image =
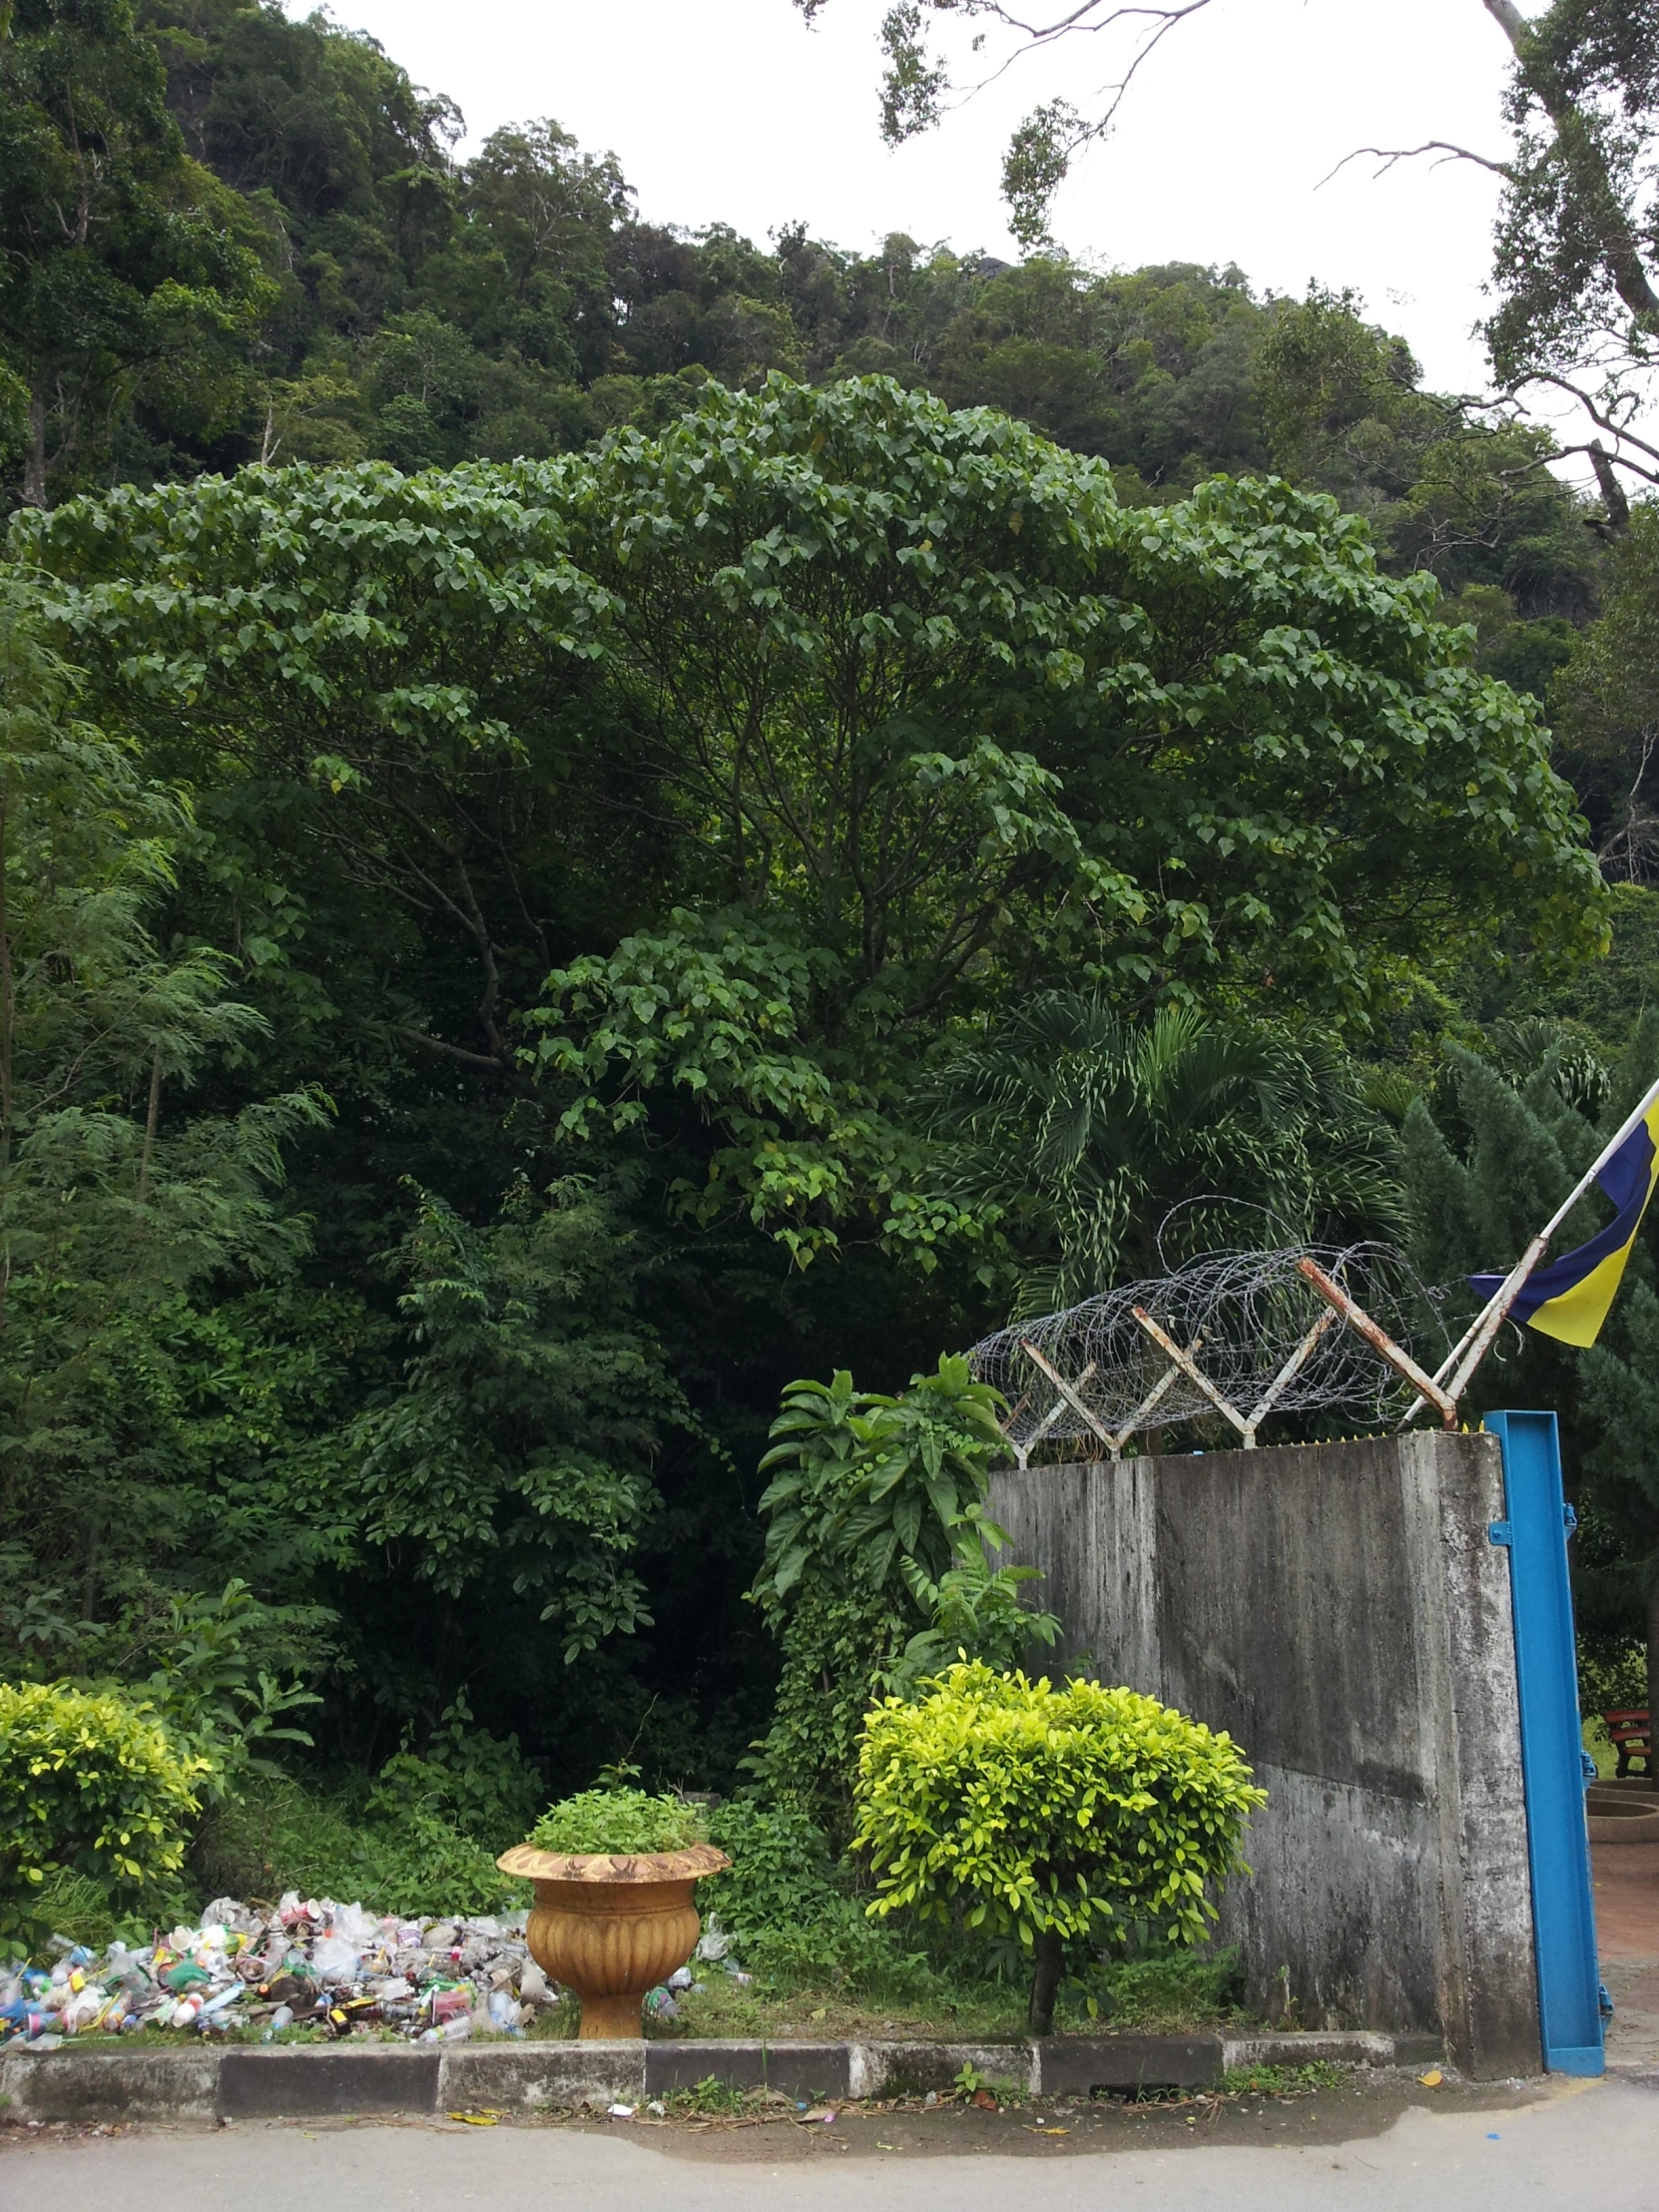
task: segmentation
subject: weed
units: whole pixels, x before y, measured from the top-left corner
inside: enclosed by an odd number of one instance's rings
[[[1299,2066],[1271,2065],[1265,2064],[1227,2070],[1221,2088],[1228,2094],[1294,2095],[1344,2085],[1352,2078],[1352,2068],[1327,2060],[1314,2060]]]
[[[745,2108],[746,2090],[710,2075],[690,2088],[671,2091],[664,2100],[670,2116],[737,2115]]]

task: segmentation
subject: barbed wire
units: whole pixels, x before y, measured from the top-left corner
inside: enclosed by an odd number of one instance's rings
[[[987,1336],[968,1356],[975,1378],[1000,1389],[1010,1405],[1003,1426],[1020,1464],[1037,1451],[1083,1440],[1116,1452],[1138,1431],[1221,1414],[1248,1444],[1269,1415],[1341,1415],[1367,1426],[1395,1422],[1411,1399],[1411,1386],[1313,1287],[1301,1264],[1310,1262],[1344,1290],[1395,1344],[1432,1371],[1451,1345],[1444,1312],[1457,1287],[1428,1287],[1394,1247],[1368,1241],[1343,1247],[1300,1244],[1264,1251],[1206,1256],[1161,1277],[1123,1285],[1064,1311]]]

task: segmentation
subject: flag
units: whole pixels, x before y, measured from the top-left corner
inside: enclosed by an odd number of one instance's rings
[[[1509,1309],[1510,1318],[1578,1348],[1593,1346],[1619,1286],[1635,1237],[1659,1176],[1659,1105],[1656,1101],[1597,1172],[1595,1181],[1617,1209],[1613,1220],[1590,1241],[1533,1273],[1524,1283]],[[1479,1275],[1468,1279],[1482,1297],[1494,1297],[1508,1278],[1498,1275]]]

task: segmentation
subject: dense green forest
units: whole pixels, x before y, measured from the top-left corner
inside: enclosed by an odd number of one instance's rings
[[[758,1501],[781,1391],[846,1370],[867,1393],[887,1449],[984,1457],[950,1356],[1008,1317],[1148,1269],[1170,1207],[1206,1193],[1312,1236],[1390,1236],[1439,1282],[1514,1254],[1658,1060],[1652,754],[1659,509],[1587,502],[1549,470],[1547,437],[1425,388],[1408,348],[1339,289],[1288,301],[1201,263],[1103,274],[1042,253],[1016,266],[895,236],[864,256],[784,229],[767,245],[643,221],[619,166],[544,121],[498,131],[458,160],[459,118],[364,37],[237,0],[16,0],[0,50],[0,429],[12,514],[0,618],[0,1660],[16,1676],[145,1682],[184,1726],[247,1745],[301,1715],[318,1775],[401,1780],[458,1824],[513,1802],[511,1736],[545,1792],[630,1762],[654,1785],[789,1784],[833,1826],[835,1774],[873,1674],[930,1634],[1015,1653],[1011,1591],[940,1507],[897,1508],[883,1581],[813,1534],[821,1582],[782,1572]],[[1644,1250],[1602,1347],[1511,1349],[1492,1390],[1561,1406],[1585,1515],[1581,1602],[1610,1667],[1645,1630],[1658,1526],[1655,1256]]]

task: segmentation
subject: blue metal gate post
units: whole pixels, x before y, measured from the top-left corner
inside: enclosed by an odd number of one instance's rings
[[[1574,1520],[1564,1501],[1556,1420],[1552,1412],[1500,1411],[1487,1414],[1484,1425],[1498,1436],[1502,1453],[1507,1519],[1490,1525],[1490,1539],[1509,1546],[1521,1746],[1535,1934],[1539,2009],[1545,2069],[1599,2076],[1605,2068],[1589,1854],[1584,1810],[1582,1744],[1566,1541]]]

